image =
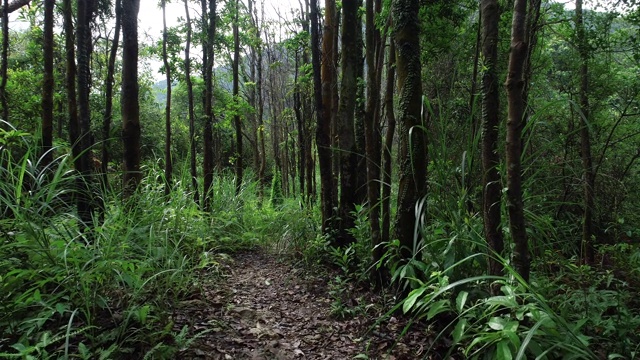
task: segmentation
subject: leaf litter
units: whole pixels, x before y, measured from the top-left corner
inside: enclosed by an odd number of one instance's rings
[[[376,324],[390,306],[382,305],[383,297],[365,288],[352,289],[349,295],[353,304],[359,304],[361,311],[345,318],[339,318],[331,315],[331,305],[334,300],[330,295],[327,275],[315,273],[278,260],[276,256],[263,250],[257,250],[236,255],[226,266],[226,276],[205,282],[200,297],[182,302],[173,313],[174,328],[178,330],[185,326],[189,327],[196,338],[193,344],[179,354],[179,359],[209,359],[218,360],[241,359],[261,360],[272,359],[380,359],[391,360],[414,359],[440,359],[438,347],[432,346],[430,353],[426,353],[435,336],[432,330],[423,324],[417,324],[405,330],[408,319],[399,319],[393,316]]]

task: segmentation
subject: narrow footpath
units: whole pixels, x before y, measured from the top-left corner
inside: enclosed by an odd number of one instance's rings
[[[400,321],[393,317],[375,327],[375,322],[381,314],[374,295],[364,293],[352,301],[360,311],[354,315],[341,319],[331,315],[331,305],[334,300],[330,294],[326,279],[279,260],[261,250],[236,255],[226,266],[224,278],[213,282],[204,289],[205,298],[183,302],[174,315],[175,328],[180,329],[186,324],[197,333],[204,332],[180,355],[180,359],[255,359],[385,359],[389,360],[412,359],[439,359],[433,349],[427,355],[426,350],[429,346],[427,329],[414,327],[399,341],[395,341],[406,325],[406,320]]]

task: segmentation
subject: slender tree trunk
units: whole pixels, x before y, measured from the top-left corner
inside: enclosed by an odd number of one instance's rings
[[[381,242],[388,242],[390,239],[390,222],[392,170],[392,151],[393,141],[395,134],[396,121],[395,117],[393,99],[394,93],[395,71],[395,59],[396,55],[394,38],[390,38],[390,42],[387,68],[387,80],[385,92],[385,108],[387,123],[387,130],[385,136],[385,141],[383,151],[383,166],[382,189],[382,209]]]
[[[355,111],[357,86],[357,68],[359,60],[356,43],[357,39],[354,35],[362,25],[358,13],[361,1],[354,1],[343,2],[342,17],[342,27],[341,40],[342,44],[341,67],[342,76],[338,112],[338,126],[340,157],[340,200],[338,212],[340,223],[337,245],[342,246],[348,245],[356,240],[348,230],[355,226],[354,212],[356,203],[358,157],[355,138]]]
[[[366,151],[365,129],[366,107],[366,100],[356,102],[355,118],[356,144],[359,157],[357,175],[358,173],[357,204],[363,204],[367,202],[368,197],[367,174],[367,165],[368,161]],[[357,75],[358,80],[357,99],[366,99],[364,77],[364,70],[365,60],[363,56],[364,41],[363,36],[363,32],[360,27],[354,36],[356,36],[357,52],[359,56]]]
[[[499,116],[499,86],[497,72],[500,9],[497,0],[481,0],[480,9],[482,20],[482,54],[485,66],[482,79],[482,130],[483,203],[484,234],[490,250],[503,257],[504,247],[501,225],[501,194],[502,188],[498,168],[500,160],[498,152]],[[503,271],[502,264],[489,253],[489,275],[501,275]]]
[[[80,219],[86,227],[90,227],[92,222],[92,215],[94,208],[93,192],[90,186],[92,182],[91,176],[92,170],[91,159],[92,137],[90,123],[90,90],[91,76],[90,69],[91,47],[91,30],[90,25],[93,15],[95,4],[92,0],[78,2],[77,9],[77,27],[76,31],[77,59],[78,72],[77,77],[78,101],[78,113],[79,135],[78,141],[80,148],[79,170],[82,180],[82,186],[78,196],[78,214]]]
[[[236,174],[235,185],[236,196],[240,194],[241,190],[243,174],[243,154],[242,131],[242,123],[239,111],[237,107],[234,117],[234,120],[236,136],[236,148],[235,171]],[[234,46],[233,65],[233,90],[234,102],[239,106],[239,51],[240,51],[238,26],[239,18],[239,1],[235,0],[235,13],[233,25]]]
[[[379,69],[380,62],[377,55],[381,48],[379,33],[376,28],[375,17],[377,10],[374,5],[375,0],[366,0],[366,33],[365,38],[367,73],[367,98],[364,127],[365,131],[365,145],[367,161],[367,187],[369,210],[369,218],[371,230],[371,238],[373,249],[373,261],[376,262],[381,259],[385,249],[380,245],[381,241],[380,214],[380,202],[381,186],[380,182],[381,156],[381,139],[379,125],[380,80]]]
[[[163,34],[162,53],[167,85],[166,92],[165,115],[165,185],[164,192],[165,196],[169,195],[171,190],[172,182],[173,164],[171,150],[171,104],[172,88],[171,69],[169,63],[167,50],[168,36],[166,22],[166,0],[162,0],[161,4],[163,13]]]
[[[575,17],[578,47],[580,55],[580,101],[581,123],[580,128],[581,150],[581,154],[583,169],[584,193],[583,226],[581,248],[583,260],[586,264],[593,264],[595,255],[594,250],[593,238],[594,232],[593,220],[594,198],[595,174],[591,152],[591,144],[589,126],[590,116],[588,66],[589,54],[588,45],[585,33],[583,18],[583,4],[582,0],[576,0]]]
[[[214,154],[213,151],[213,108],[212,104],[213,98],[213,68],[214,58],[213,49],[215,32],[216,0],[209,0],[209,11],[207,11],[207,0],[201,0],[203,25],[206,27],[203,44],[203,69],[205,85],[204,100],[205,123],[204,130],[204,162],[203,166],[204,186],[204,209],[208,212],[211,208],[211,203],[213,179]]]
[[[79,129],[77,107],[76,80],[77,70],[75,60],[75,47],[72,8],[71,0],[63,0],[63,8],[65,40],[66,64],[66,75],[65,84],[67,93],[67,97],[69,122],[69,133],[72,155],[74,159],[74,167],[77,169],[81,167],[80,160],[80,151],[78,142],[79,134]]]
[[[320,170],[321,192],[322,225],[323,233],[327,233],[331,228],[331,223],[334,213],[333,209],[336,202],[333,196],[333,179],[331,171],[332,167],[330,130],[330,100],[325,101],[323,98],[325,93],[329,94],[327,87],[330,87],[329,82],[325,85],[325,81],[328,81],[327,77],[331,75],[330,62],[331,58],[325,51],[323,55],[324,59],[321,80],[321,56],[319,46],[319,17],[317,0],[311,0],[311,30],[312,64],[314,72],[314,94],[316,105],[317,124],[316,133],[316,140]],[[325,39],[322,44],[328,49],[332,49],[330,43],[333,37],[324,33]],[[328,1],[331,9],[332,2]],[[325,110],[324,105],[329,105]],[[332,26],[327,26],[328,30]]]
[[[131,196],[137,189],[142,177],[140,170],[141,148],[140,140],[141,136],[138,79],[138,40],[137,23],[140,0],[128,0],[123,2],[122,7],[123,16],[122,23],[123,38],[121,111],[123,126],[124,164],[123,185],[125,198]]]
[[[53,117],[54,95],[54,70],[53,66],[54,50],[54,36],[53,32],[54,22],[54,10],[55,0],[44,0],[44,18],[43,41],[43,53],[44,65],[42,103],[42,141],[43,165],[47,167],[53,160],[52,146],[53,140]]]
[[[422,94],[419,32],[419,0],[397,0],[393,5],[392,11],[397,53],[397,83],[399,94],[398,119],[400,140],[399,145],[399,183],[397,213],[395,223],[395,237],[400,240],[402,258],[409,259],[414,253],[419,236],[419,218],[416,218],[415,208],[417,201],[426,193],[426,144],[424,130],[417,127],[421,126]]]
[[[192,28],[188,0],[184,0],[187,32],[186,37],[185,54],[184,65],[187,90],[188,104],[189,127],[190,149],[190,167],[191,185],[194,192],[194,202],[199,205],[200,203],[200,198],[197,177],[196,147],[195,124],[194,102],[193,87],[191,76],[191,67],[190,50],[192,34]]]
[[[103,122],[102,136],[103,140],[102,145],[102,157],[101,155],[102,167],[101,169],[103,186],[105,189],[109,186],[107,176],[109,159],[108,144],[110,139],[112,115],[113,111],[113,91],[115,67],[115,63],[119,46],[120,30],[121,30],[122,4],[122,0],[117,0],[115,6],[115,12],[116,20],[114,34],[109,54],[107,70],[107,77],[105,83],[105,106]]]
[[[6,90],[8,71],[9,34],[9,5],[8,0],[3,0],[2,19],[2,33],[3,41],[0,68],[0,74],[1,78],[0,85],[0,100],[2,108],[2,120],[9,122],[8,96]]]
[[[257,66],[256,73],[257,79],[256,83],[257,101],[257,115],[258,133],[260,153],[260,166],[258,175],[260,180],[261,196],[262,197],[266,185],[265,181],[266,165],[266,153],[264,123],[263,118],[264,110],[263,87],[263,56],[262,45],[260,44],[257,49]],[[258,33],[258,38],[260,38],[261,31],[257,29]]]
[[[510,223],[510,231],[514,244],[512,264],[525,281],[529,281],[530,265],[530,259],[524,214],[524,204],[522,196],[522,168],[521,164],[522,144],[521,140],[522,136],[523,118],[525,114],[525,105],[522,98],[522,91],[524,87],[523,71],[527,48],[525,36],[527,0],[516,0],[514,4],[511,39],[511,52],[509,61],[508,74],[505,84],[508,101],[508,111],[506,151],[507,185],[507,205]]]

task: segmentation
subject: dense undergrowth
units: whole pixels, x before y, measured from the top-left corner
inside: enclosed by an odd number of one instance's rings
[[[192,193],[186,190],[187,177],[175,184],[169,197],[164,197],[161,169],[147,165],[139,192],[124,203],[118,190],[101,191],[94,187],[105,204],[101,221],[97,218],[88,230],[80,226],[73,201],[77,175],[72,170],[71,155],[60,155],[50,167],[42,167],[42,157],[35,156],[30,137],[17,131],[4,133],[4,146],[0,151],[0,212],[0,358],[24,358],[28,359],[69,358],[97,359],[120,358],[173,358],[177,351],[187,347],[200,335],[187,328],[175,329],[172,317],[179,301],[197,296],[204,281],[210,281],[218,274],[220,261],[233,252],[280,239],[287,241],[308,236],[310,222],[299,216],[301,207],[293,200],[286,200],[275,208],[257,197],[257,182],[245,183],[241,196],[235,196],[234,179],[221,177],[215,181],[210,213],[203,213],[194,202]]]

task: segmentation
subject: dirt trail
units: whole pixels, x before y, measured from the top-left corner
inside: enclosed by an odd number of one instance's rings
[[[217,282],[210,288],[205,290],[206,298],[185,302],[182,309],[176,313],[176,328],[187,324],[197,332],[208,331],[186,352],[179,357],[186,359],[352,359],[360,354],[363,359],[410,359],[423,358],[424,334],[414,330],[396,345],[393,341],[404,326],[394,319],[369,332],[378,314],[364,314],[345,320],[338,320],[330,315],[331,301],[326,280],[285,263],[277,261],[275,257],[262,252],[252,252],[237,255],[229,266],[226,280]]]

